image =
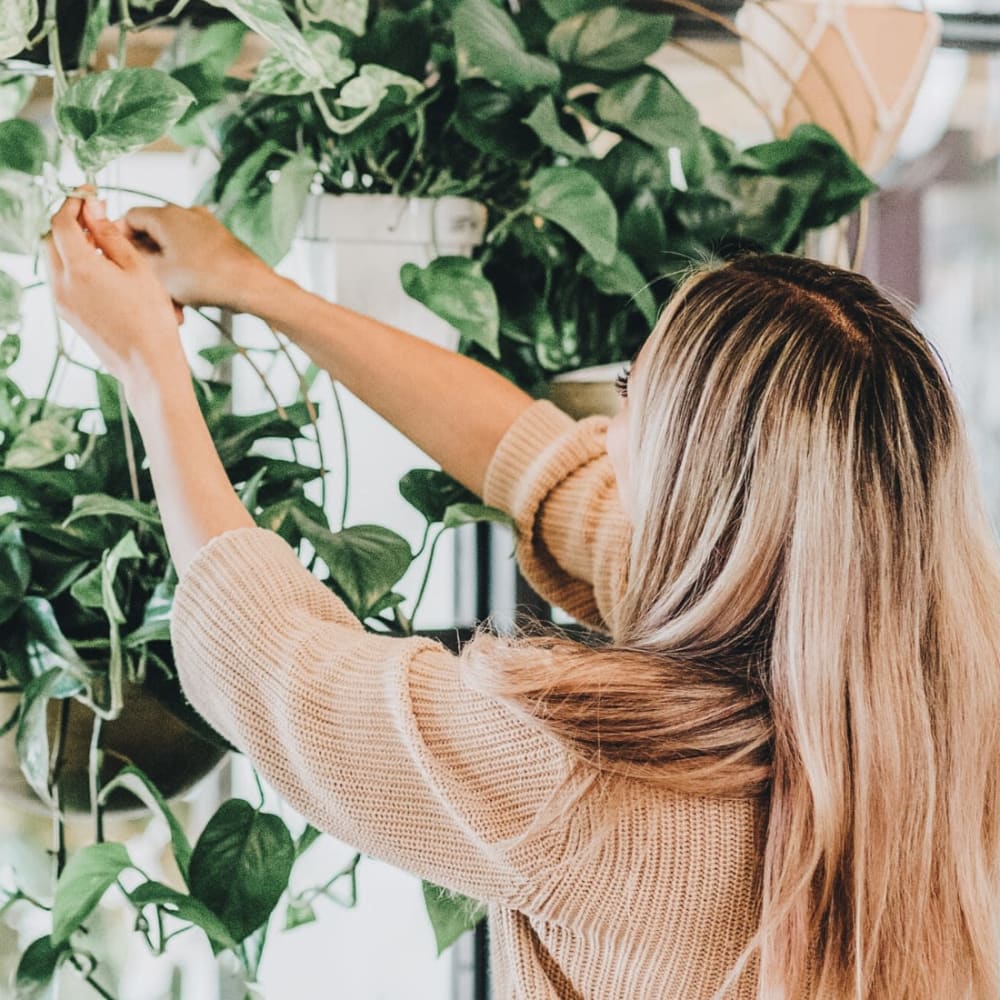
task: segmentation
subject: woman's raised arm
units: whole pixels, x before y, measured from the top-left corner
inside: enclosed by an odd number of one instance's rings
[[[498,374],[475,361],[313,295],[265,265],[205,210],[170,207],[131,210],[122,225],[135,244],[145,251],[171,295],[181,304],[210,304],[256,315],[286,334],[329,374],[387,420],[467,487],[482,496],[487,466],[505,432],[533,401],[531,397]]]

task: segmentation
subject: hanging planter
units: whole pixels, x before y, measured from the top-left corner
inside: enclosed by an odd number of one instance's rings
[[[909,115],[941,31],[940,17],[927,9],[907,9],[887,3],[861,3],[850,0],[752,0],[742,7],[735,21],[744,34],[743,55],[747,84],[779,125],[779,134],[788,135],[800,122],[813,121],[831,133],[869,174],[875,174],[889,162]]]
[[[621,409],[621,398],[616,389],[615,383],[624,366],[616,364],[588,367],[557,376],[549,382],[549,400],[576,420],[597,415],[612,417]]]

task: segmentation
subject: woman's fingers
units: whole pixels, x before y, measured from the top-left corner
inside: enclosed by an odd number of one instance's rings
[[[151,250],[159,250],[166,241],[164,229],[161,220],[161,215],[167,209],[161,208],[141,207],[131,209],[124,215],[124,220],[130,232],[129,234],[133,241],[139,241]]]
[[[108,259],[126,271],[135,266],[140,259],[137,252],[130,241],[112,221],[108,219],[103,205],[98,199],[88,198],[84,203],[82,217],[96,245]]]
[[[80,199],[70,196],[52,218],[51,225],[52,239],[59,256],[62,267],[72,267],[94,256],[94,250],[89,244],[80,224],[80,216],[83,203]]]

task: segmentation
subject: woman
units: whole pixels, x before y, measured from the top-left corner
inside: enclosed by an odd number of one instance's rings
[[[475,363],[313,297],[271,271],[202,210],[142,209],[112,224],[97,201],[70,199],[54,219],[49,257],[60,308],[122,383],[145,441],[170,547],[180,576],[172,629],[180,676],[189,699],[312,823],[369,853],[489,903],[496,996],[620,1000],[835,998],[995,1000],[1000,993],[1000,631],[998,550],[980,505],[955,401],[940,367],[917,330],[862,277],[798,259],[763,255],[702,271],[675,295],[620,388],[627,402],[619,418],[575,423]],[[275,534],[256,528],[226,480],[195,402],[171,303],[211,303],[264,316],[470,488],[517,518],[521,566],[538,589],[582,620],[611,633],[612,644],[594,649],[555,639],[512,642],[480,637],[459,661],[432,642],[370,636]]]

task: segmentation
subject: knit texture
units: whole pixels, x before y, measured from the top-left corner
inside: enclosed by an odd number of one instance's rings
[[[560,743],[507,706],[472,690],[463,681],[460,660],[430,640],[388,638],[367,633],[339,599],[310,574],[280,536],[261,528],[239,528],[216,537],[201,549],[177,589],[172,622],[174,653],[184,692],[197,710],[248,757],[287,801],[319,828],[371,855],[488,904],[494,996],[501,1000],[710,1000],[755,929],[758,909],[752,886],[762,848],[755,840],[755,807],[751,802],[678,795],[620,779],[608,833],[586,857],[579,850],[599,823],[609,820],[594,799],[586,799],[556,824],[530,830],[532,820],[574,771],[576,761]],[[605,419],[574,422],[543,401],[526,410],[504,437],[490,465],[483,499],[508,511],[518,523],[518,562],[539,593],[594,627],[613,630],[614,610],[624,582],[629,532],[604,446]],[[726,1000],[756,1000],[756,978],[752,966]]]

